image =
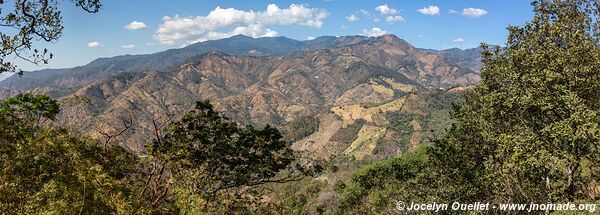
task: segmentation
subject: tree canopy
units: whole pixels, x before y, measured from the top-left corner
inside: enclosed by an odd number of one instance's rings
[[[34,41],[53,42],[62,36],[63,29],[61,12],[58,7],[59,0],[15,0],[13,5],[8,5],[8,1],[0,0],[0,37],[1,42],[0,55],[0,73],[7,72],[22,72],[14,63],[6,58],[16,57],[34,64],[46,64],[54,56],[46,48],[42,49],[34,48]],[[99,0],[68,0],[78,7],[89,13],[95,13],[99,11],[101,5]]]
[[[81,213],[88,214],[124,213],[132,207],[129,200],[127,182],[127,173],[132,171],[136,164],[135,157],[118,146],[103,148],[95,141],[73,135],[63,129],[49,125],[45,121],[54,119],[58,111],[58,106],[56,101],[44,95],[23,94],[3,101],[0,105],[0,213],[15,214],[31,214],[48,213],[71,214]]]
[[[342,208],[359,211],[389,212],[395,210],[388,199],[415,200],[419,202],[490,202],[495,203],[594,202],[598,196],[600,129],[600,25],[599,16],[600,2],[593,0],[541,0],[533,2],[535,16],[523,26],[508,26],[509,34],[505,47],[482,45],[483,66],[481,83],[473,89],[468,91],[463,102],[455,106],[452,116],[455,121],[445,135],[423,149],[362,168],[354,174],[349,183],[342,186]]]
[[[510,26],[506,48],[493,48],[483,45],[482,57],[484,64],[481,83],[466,98],[465,102],[456,112],[455,117],[458,121],[449,132],[448,136],[436,144],[439,164],[448,168],[448,174],[460,174],[460,178],[476,186],[475,196],[487,195],[489,200],[507,200],[512,202],[551,201],[572,201],[576,199],[589,197],[587,189],[596,186],[594,178],[597,174],[598,148],[600,141],[600,58],[598,1],[585,0],[547,1],[533,1],[535,17],[523,27]]]
[[[181,120],[175,122],[167,129],[165,134],[154,141],[150,148],[151,154],[161,161],[161,165],[167,165],[176,182],[175,186],[183,187],[205,200],[207,205],[223,196],[228,196],[228,200],[245,198],[247,194],[252,193],[254,188],[264,184],[273,183],[282,183],[301,179],[310,169],[297,163],[296,156],[289,147],[288,143],[282,140],[282,136],[278,130],[268,125],[262,128],[256,128],[252,126],[239,126],[233,121],[213,110],[212,105],[207,101],[197,102],[195,109],[184,115]],[[250,198],[260,198],[260,194],[256,194]],[[213,209],[224,206],[212,205]]]

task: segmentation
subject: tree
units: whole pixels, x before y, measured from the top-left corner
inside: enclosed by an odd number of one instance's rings
[[[437,195],[442,191],[445,186],[438,183],[432,172],[434,167],[429,163],[427,152],[428,145],[423,145],[416,149],[405,153],[401,156],[370,164],[362,167],[352,174],[348,183],[338,182],[338,191],[341,195],[341,202],[339,206],[340,210],[351,214],[369,212],[376,214],[393,214],[398,212],[396,205],[396,201],[413,202],[439,202]]]
[[[4,100],[0,105],[0,112],[3,116],[4,125],[12,125],[12,129],[23,129],[18,127],[29,126],[28,129],[33,129],[38,127],[48,120],[53,120],[59,112],[59,107],[56,101],[44,95],[23,94],[19,94],[11,98]]]
[[[595,0],[542,0],[533,2],[535,17],[522,27],[510,26],[506,48],[483,46],[482,58],[484,63],[481,84],[467,94],[465,101],[454,113],[455,123],[444,138],[437,140],[431,151],[433,160],[448,184],[455,188],[452,199],[509,202],[542,202],[569,201],[592,198],[588,190],[595,189],[598,166],[600,135],[600,55],[599,2]]]
[[[168,171],[173,177],[170,182],[175,184],[174,190],[183,190],[187,193],[203,200],[203,205],[209,209],[220,208],[235,210],[237,200],[258,198],[255,188],[268,183],[282,183],[300,179],[307,173],[306,169],[298,165],[294,154],[277,129],[269,126],[262,128],[255,128],[251,126],[240,127],[236,123],[214,111],[212,105],[207,102],[197,102],[195,109],[185,114],[181,120],[174,123],[167,129],[165,135],[158,135],[150,148],[151,154],[160,161],[162,167],[159,172]],[[164,187],[165,193],[170,185],[166,182]],[[218,201],[218,197],[223,197],[222,201]],[[213,204],[215,200],[220,204]],[[164,170],[165,165],[168,169]]]
[[[17,72],[22,73],[21,69],[17,69],[16,65],[6,59],[11,56],[15,56],[26,61],[36,64],[45,63],[46,65],[53,56],[47,49],[39,50],[33,48],[33,42],[37,40],[41,40],[45,42],[52,42],[57,40],[62,34],[63,27],[61,14],[58,8],[58,0],[15,0],[13,5],[5,7],[5,0],[0,0],[0,6],[4,6],[0,10],[0,28],[3,29],[0,33],[1,44],[0,55],[0,73],[7,72]],[[95,13],[99,11],[101,5],[99,0],[68,0],[89,13]]]
[[[129,173],[133,172],[136,162],[135,156],[118,146],[103,148],[98,142],[71,134],[65,130],[42,122],[54,119],[58,113],[58,106],[55,100],[43,95],[23,94],[0,102],[0,214],[36,214],[45,213],[68,214],[97,214],[128,213],[134,209],[129,193]]]

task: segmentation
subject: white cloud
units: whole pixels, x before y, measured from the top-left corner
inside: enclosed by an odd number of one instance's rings
[[[381,20],[378,18],[373,19],[374,22],[379,22]]]
[[[468,16],[470,17],[477,18],[483,16],[487,14],[487,11],[483,9],[477,8],[466,8],[464,9],[463,10],[462,15]]]
[[[367,11],[363,9],[360,9],[360,13],[364,15],[365,16],[370,16],[371,14]]]
[[[440,10],[438,6],[429,6],[417,10],[417,12],[427,15],[438,15],[440,14]]]
[[[90,48],[98,48],[103,46],[103,44],[97,41],[94,41],[90,42],[86,45]]]
[[[452,40],[454,41],[452,42],[463,43],[465,40],[463,38],[457,38]]]
[[[308,36],[307,39],[308,40],[313,40],[317,37],[312,36]]]
[[[394,23],[404,22],[406,20],[401,16],[387,16],[386,19],[387,22],[391,24]]]
[[[346,30],[349,28],[345,25],[341,25],[340,29],[342,30]]]
[[[386,31],[381,29],[377,27],[373,27],[373,28],[369,30],[365,29],[363,29],[363,33],[360,35],[371,37],[376,37],[381,36],[387,33]]]
[[[125,29],[130,30],[136,30],[145,29],[147,27],[145,23],[137,21],[134,21],[124,27]]]
[[[456,14],[459,12],[453,9],[449,9],[448,13],[451,14]]]
[[[386,4],[382,5],[380,5],[375,8],[375,10],[379,11],[381,15],[394,15],[398,13],[398,10],[397,10],[393,8],[388,7],[388,5]]]
[[[346,17],[346,18],[348,21],[353,22],[358,21],[359,19],[356,15],[352,14],[352,15]]]
[[[277,25],[281,26],[286,25],[291,25],[304,26],[314,28],[321,28],[323,24],[323,20],[329,16],[329,12],[324,9],[316,8],[311,8],[304,5],[293,4],[286,8],[280,8],[274,4],[269,4],[265,11],[245,11],[232,8],[222,8],[218,7],[211,11],[206,16],[184,17],[175,16],[171,17],[167,16],[163,17],[163,22],[154,34],[154,39],[163,44],[173,45],[179,42],[183,42],[186,44],[203,41],[224,38],[239,34],[242,34],[253,37],[263,37],[276,36],[277,32],[271,29],[264,27]],[[234,29],[227,32],[223,32],[224,29]]]
[[[131,44],[125,44],[127,45],[122,45],[121,48],[128,49],[136,48],[135,47],[135,45]]]

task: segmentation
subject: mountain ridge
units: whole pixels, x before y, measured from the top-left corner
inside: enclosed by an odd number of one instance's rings
[[[257,56],[253,55],[234,55],[219,51],[212,51],[189,58],[176,67],[134,72],[123,72],[110,77],[97,80],[71,92],[62,92],[61,100],[73,100],[70,98],[87,98],[88,103],[79,105],[72,114],[89,116],[85,118],[78,118],[77,127],[100,139],[97,129],[109,129],[106,124],[114,124],[130,113],[135,116],[136,126],[126,133],[120,141],[137,150],[143,150],[144,143],[138,141],[148,139],[153,127],[153,120],[178,117],[193,106],[196,100],[209,100],[219,110],[238,123],[246,125],[262,125],[271,124],[278,127],[283,127],[301,117],[314,117],[326,119],[318,123],[320,128],[329,128],[318,132],[308,140],[294,140],[297,149],[314,150],[316,146],[335,146],[331,139],[340,138],[338,132],[346,132],[344,126],[352,126],[355,122],[364,120],[364,130],[361,135],[376,131],[380,133],[377,140],[393,141],[394,131],[387,129],[389,125],[388,115],[399,111],[419,114],[425,112],[411,109],[420,109],[427,100],[416,95],[429,89],[449,88],[477,83],[477,73],[461,67],[438,54],[423,52],[405,41],[391,35],[374,38],[356,37],[324,38],[338,44],[347,44],[339,47],[307,49],[284,55]],[[363,151],[359,153],[361,158],[371,154]],[[397,146],[390,143],[390,150],[396,150]],[[361,149],[355,145],[351,153]]]
[[[129,55],[121,55],[108,58],[98,58],[85,65],[70,68],[54,69],[46,69],[24,73],[23,77],[13,76],[0,82],[0,88],[12,90],[25,90],[59,85],[65,88],[77,88],[101,78],[128,71],[142,71],[152,69],[162,69],[179,65],[189,58],[204,53],[212,51],[221,51],[228,54],[265,56],[270,55],[285,55],[297,52],[339,47],[367,42],[376,40],[377,37],[353,36],[322,36],[312,40],[300,41],[284,37],[273,37],[253,38],[241,35],[237,35],[229,38],[201,42],[177,49],[171,49],[151,54]],[[80,80],[80,82],[72,82],[73,79]],[[396,37],[395,35],[386,35]]]
[[[228,48],[217,50],[205,50],[190,57],[180,53],[170,57],[181,63],[174,66],[162,67],[136,62],[135,57],[126,56],[122,62],[100,59],[77,69],[84,72],[73,75],[56,75],[51,83],[36,82],[30,89],[0,90],[0,97],[6,97],[21,92],[45,93],[59,99],[63,108],[60,119],[59,123],[74,128],[95,138],[102,139],[101,133],[110,133],[119,129],[120,121],[134,115],[134,125],[121,136],[114,140],[135,151],[144,151],[145,140],[150,140],[156,120],[166,123],[191,109],[196,101],[209,100],[217,109],[233,120],[243,125],[273,125],[286,131],[295,149],[319,152],[325,147],[333,154],[344,154],[362,159],[380,156],[392,156],[426,141],[427,131],[420,128],[428,126],[442,127],[445,121],[436,119],[447,116],[447,109],[428,108],[428,104],[445,103],[435,98],[434,94],[452,95],[463,90],[462,86],[475,85],[479,80],[478,72],[466,69],[442,55],[432,51],[424,51],[393,35],[385,35],[378,37],[348,36],[342,37],[325,37],[303,42],[312,44],[297,49],[298,44],[287,38],[277,38],[278,44],[287,44],[289,54],[281,55],[250,54],[240,55],[227,53]],[[287,127],[304,117],[318,128],[300,135]],[[254,39],[239,36],[227,41],[270,41],[274,38]],[[146,65],[149,69],[128,69],[127,65]],[[244,50],[265,45],[247,45]],[[93,72],[106,71],[100,75]]]

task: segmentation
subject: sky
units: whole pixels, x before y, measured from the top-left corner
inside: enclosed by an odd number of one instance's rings
[[[47,68],[66,68],[84,65],[97,58],[129,54],[147,54],[185,46],[196,42],[224,38],[239,34],[255,37],[283,36],[299,40],[306,40],[321,36],[337,36],[354,35],[377,36],[384,34],[394,34],[419,48],[442,49],[455,48],[473,48],[481,43],[504,44],[507,34],[506,26],[511,25],[522,25],[532,17],[532,8],[528,0],[342,0],[285,1],[263,0],[242,1],[226,0],[212,1],[190,0],[102,0],[103,7],[97,14],[88,14],[72,5],[69,1],[60,1],[64,27],[63,36],[57,41],[50,44],[37,42],[36,46],[48,48],[55,55],[48,65],[38,66],[15,60],[22,69],[29,71]]]

